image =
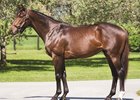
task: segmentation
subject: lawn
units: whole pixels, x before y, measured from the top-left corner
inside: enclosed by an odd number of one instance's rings
[[[19,50],[15,51],[9,50],[7,52],[7,63],[8,61],[7,67],[3,70],[0,71],[0,82],[19,82],[23,81],[30,82],[28,81],[34,82],[38,81],[42,82],[43,81],[53,81],[55,80],[54,73],[54,68],[50,57],[46,55],[44,50]],[[111,73],[106,60],[105,59],[104,55],[101,53],[97,55],[89,58],[83,59],[79,59],[67,60],[66,62],[66,66],[67,76],[68,80],[74,81],[81,80],[100,80],[111,79]],[[138,53],[130,53],[129,60],[129,68],[128,77],[129,79],[136,78],[140,78],[140,54]]]

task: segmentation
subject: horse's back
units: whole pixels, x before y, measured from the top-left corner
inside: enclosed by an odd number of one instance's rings
[[[109,34],[116,35],[116,34],[121,35],[128,35],[127,31],[120,27],[120,26],[110,23],[105,22],[101,22],[99,23],[95,23],[94,25],[99,27],[101,29],[105,31]]]

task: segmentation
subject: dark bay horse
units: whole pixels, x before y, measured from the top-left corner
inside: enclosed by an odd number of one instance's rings
[[[125,92],[125,86],[124,88],[125,79],[127,74],[128,66],[128,55],[129,51],[128,40],[128,32],[117,26],[113,24],[107,23],[97,23],[92,25],[88,25],[75,27],[65,23],[55,20],[52,18],[39,12],[32,10],[27,9],[23,6],[19,6],[18,8],[19,10],[14,21],[13,22],[11,28],[11,29],[14,35],[18,32],[23,32],[25,28],[29,26],[33,28],[38,34],[42,39],[44,42],[46,51],[48,55],[52,57],[55,70],[56,81],[56,85],[57,87],[55,95],[53,96],[51,100],[57,100],[62,91],[61,88],[61,82],[62,80],[64,92],[61,98],[61,100],[66,100],[66,96],[69,91],[66,78],[65,63],[65,59],[80,58],[82,58],[92,56],[102,51],[106,57],[107,60],[109,64],[112,74],[113,78],[111,90],[109,94],[106,98],[106,100],[111,100],[112,95],[115,95],[117,82],[118,78],[120,79],[120,90],[119,99],[123,99],[122,98]]]

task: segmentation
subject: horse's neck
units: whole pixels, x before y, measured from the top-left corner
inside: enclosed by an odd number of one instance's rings
[[[45,43],[46,35],[46,34],[52,30],[55,26],[59,24],[59,22],[54,21],[56,20],[51,19],[51,21],[48,17],[47,19],[47,16],[39,14],[41,13],[36,13],[32,12],[32,14],[30,14],[32,22],[32,26],[34,29],[42,39]]]

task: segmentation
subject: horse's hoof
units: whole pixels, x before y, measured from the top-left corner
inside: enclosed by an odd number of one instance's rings
[[[57,97],[52,97],[51,100],[58,100]]]
[[[60,100],[67,100],[66,97],[61,97]]]
[[[109,97],[106,97],[105,100],[113,100]]]
[[[124,100],[121,98],[117,98],[117,100]]]
[[[67,100],[65,96],[63,96],[59,99],[62,100]]]

